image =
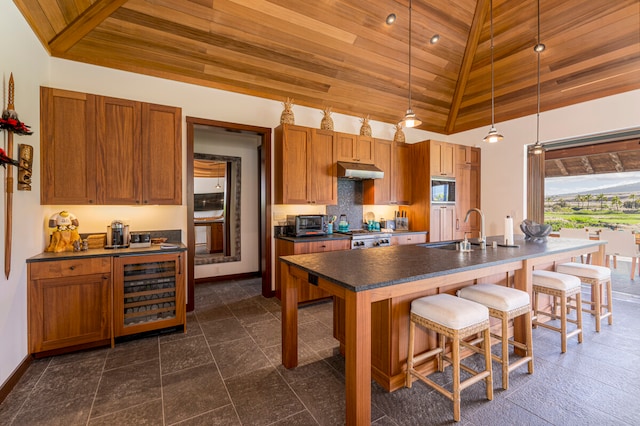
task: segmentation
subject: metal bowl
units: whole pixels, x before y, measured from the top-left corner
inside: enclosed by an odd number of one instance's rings
[[[548,235],[551,233],[552,229],[550,225],[546,224],[540,224],[531,220],[525,219],[520,225],[521,230],[525,235],[525,239],[534,240],[545,241]]]

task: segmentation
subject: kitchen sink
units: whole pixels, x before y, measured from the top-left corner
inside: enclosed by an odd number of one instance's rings
[[[458,249],[457,245],[463,240],[456,240],[452,241],[436,242],[432,243],[420,244],[421,247],[441,249],[442,250],[448,250],[455,251]],[[470,240],[471,246],[479,246],[480,244],[474,241]]]

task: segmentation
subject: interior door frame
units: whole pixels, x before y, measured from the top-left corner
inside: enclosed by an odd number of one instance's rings
[[[267,297],[273,297],[271,277],[272,252],[271,247],[272,233],[270,224],[272,215],[271,206],[272,196],[271,192],[272,144],[272,129],[268,128],[186,116],[187,130],[187,178],[187,269],[188,273],[187,282],[187,311],[194,311],[195,299],[194,295],[195,285],[194,269],[195,247],[194,212],[194,168],[193,164],[194,154],[194,126],[199,125],[215,127],[237,132],[241,131],[254,133],[261,137],[261,147],[259,151],[260,170],[259,175],[259,197],[260,213],[259,217],[260,253],[259,265],[262,281],[262,296]]]

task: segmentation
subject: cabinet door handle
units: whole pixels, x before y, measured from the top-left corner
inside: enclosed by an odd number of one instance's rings
[[[456,219],[456,229],[459,230],[459,219]]]
[[[322,248],[326,248],[328,246],[324,245],[319,246]]]
[[[70,266],[69,269],[73,271],[74,269],[75,271],[75,266]]]

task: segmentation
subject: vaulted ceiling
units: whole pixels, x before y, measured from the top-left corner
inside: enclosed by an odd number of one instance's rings
[[[409,71],[408,38],[409,0],[24,0],[13,0],[51,56],[282,101],[292,97],[295,104],[318,108],[332,107],[332,111],[396,124],[408,107]],[[412,106],[426,130],[450,134],[491,124],[490,0],[412,0]],[[640,88],[640,0],[540,0],[540,36],[547,49],[541,55],[541,91],[540,108],[544,111]],[[495,121],[499,122],[536,113],[537,55],[533,50],[537,37],[537,0],[493,0],[495,99]],[[395,13],[398,19],[392,26],[384,23],[388,14]],[[434,34],[440,34],[440,42],[431,45],[429,41]]]

